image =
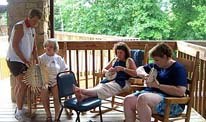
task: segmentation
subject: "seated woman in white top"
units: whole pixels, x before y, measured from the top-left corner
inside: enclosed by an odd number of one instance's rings
[[[57,53],[59,49],[58,43],[56,39],[48,39],[48,40],[44,42],[44,45],[45,53],[40,56],[39,55],[39,60],[40,64],[43,64],[47,66],[49,72],[48,72],[49,77],[49,81],[48,88],[43,88],[41,91],[41,100],[45,109],[47,116],[47,121],[52,121],[51,113],[49,107],[49,93],[51,92],[53,96],[54,100],[55,116],[55,120],[57,120],[60,109],[58,94],[58,89],[57,84],[56,77],[58,73],[66,70],[67,68],[67,67],[62,57],[55,53]]]

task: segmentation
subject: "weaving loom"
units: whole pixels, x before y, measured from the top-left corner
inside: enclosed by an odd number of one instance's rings
[[[48,71],[45,65],[39,64],[35,64],[37,65],[31,65],[33,66],[29,67],[25,74],[23,82],[29,87],[31,87],[32,92],[37,93],[39,93],[40,89],[45,88],[47,87],[48,83]]]
[[[152,82],[156,79],[157,75],[157,70],[154,68],[152,68],[146,81],[147,82]]]

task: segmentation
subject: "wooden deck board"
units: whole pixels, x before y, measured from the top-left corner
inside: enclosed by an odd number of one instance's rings
[[[0,122],[16,122],[16,118],[15,120],[14,115],[15,104],[11,102],[10,91],[10,84],[9,79],[5,79],[7,80],[1,80],[0,83],[0,88],[1,92],[0,97]],[[124,118],[124,116],[122,112],[114,111],[110,111],[103,114],[103,121],[106,122],[123,122]],[[98,122],[99,120],[99,115],[98,117],[97,113],[91,113],[90,111],[80,116],[82,122],[87,122],[91,120],[93,122]],[[44,122],[46,117],[46,113],[45,113],[44,109],[41,109],[37,110],[35,115],[31,120],[31,122]],[[67,116],[65,111],[63,111],[63,113],[61,117],[61,122],[74,122],[76,118],[76,114],[73,110],[73,114],[71,117]],[[191,121],[192,122],[206,122],[198,113],[193,110],[192,112]],[[102,105],[105,106],[109,107],[111,105],[107,103]],[[52,114],[54,117],[54,111],[52,108]],[[117,109],[123,110],[122,106]],[[103,111],[105,108],[102,107]],[[182,121],[176,121],[179,122],[184,122]]]

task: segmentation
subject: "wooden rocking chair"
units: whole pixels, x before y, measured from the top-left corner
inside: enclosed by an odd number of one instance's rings
[[[133,91],[134,90],[130,87],[129,89],[123,91],[119,94],[115,96],[112,97],[111,100],[106,100],[111,102],[111,108],[109,109],[118,111],[122,112],[122,110],[116,109],[119,105],[122,106],[123,106],[123,103],[121,101],[123,101],[124,97],[127,95],[132,93]],[[148,50],[148,45],[146,44],[144,48],[144,50],[140,50],[139,51],[141,51],[142,54],[143,52],[143,57],[140,58],[143,60],[135,59],[133,58],[135,57],[132,57],[134,60],[137,66],[137,67],[148,63],[148,56],[149,58],[148,54],[149,48]],[[143,83],[143,80],[140,78],[130,78],[129,81],[132,85],[135,84],[139,84]],[[96,85],[99,84],[100,80],[103,76],[101,73],[95,73],[96,81]],[[115,101],[115,99],[118,99],[119,101]],[[139,50],[135,50],[136,51],[138,51]],[[139,63],[140,62],[142,63]],[[115,105],[117,106],[114,106]]]
[[[191,109],[192,107],[194,97],[195,83],[197,82],[198,74],[199,56],[199,52],[197,52],[196,55],[195,59],[192,61],[187,59],[179,58],[176,60],[178,61],[184,65],[188,73],[188,80],[189,86],[186,92],[186,96],[184,97],[166,97],[165,99],[166,105],[165,112],[164,116],[163,116],[156,114],[151,115],[154,117],[155,121],[156,122],[158,122],[158,120],[165,122],[173,121],[176,120],[181,119],[185,119],[185,122],[189,122],[190,120]],[[169,117],[170,109],[170,105],[173,104],[185,104],[186,106],[186,114],[184,113],[177,117]]]

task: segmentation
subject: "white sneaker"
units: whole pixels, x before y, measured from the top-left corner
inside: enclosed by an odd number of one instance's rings
[[[25,114],[29,113],[29,110],[25,108],[22,108],[22,113]]]
[[[31,119],[25,116],[24,116],[23,112],[20,113],[18,112],[15,113],[15,118],[20,122],[30,122]]]
[[[23,118],[22,114],[18,114],[16,111],[15,116],[15,117],[19,122],[23,122],[24,119]]]
[[[24,114],[29,113],[28,109],[24,108],[22,108],[22,113]],[[17,111],[17,106],[15,109],[15,115]]]

